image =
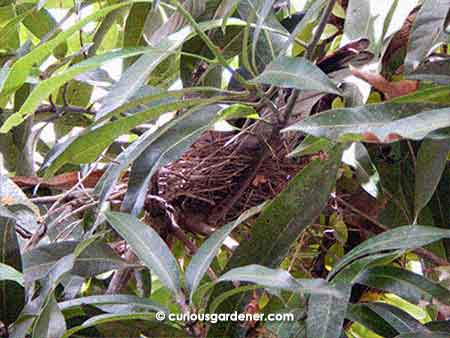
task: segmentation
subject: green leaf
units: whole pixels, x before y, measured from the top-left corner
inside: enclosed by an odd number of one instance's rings
[[[157,169],[166,164],[179,158],[203,132],[205,132],[218,117],[217,113],[223,108],[219,105],[209,105],[207,106],[198,106],[183,114],[160,128],[156,131],[149,131],[144,134],[135,142],[137,145],[128,151],[124,151],[119,157],[123,154],[127,161],[121,162],[120,168],[135,159],[129,175],[128,188],[122,204],[122,211],[131,211],[133,215],[137,215],[141,212],[148,189],[151,177],[153,176]],[[105,173],[102,183],[111,182],[111,177],[115,181],[119,170],[113,170],[112,172],[117,174],[112,176]],[[101,200],[105,199],[107,194],[101,192]]]
[[[21,14],[14,17],[8,21],[4,23],[0,29],[0,46],[5,46],[5,47],[9,46],[16,41],[18,42],[19,38],[17,30],[18,30],[18,26],[23,19],[34,11],[34,7]],[[2,91],[2,86],[0,86],[0,91]]]
[[[346,12],[347,14],[345,22],[343,37],[341,41],[341,46],[361,38],[366,38],[370,40],[370,44],[368,50],[378,57],[386,40],[401,28],[410,13],[417,5],[417,1],[405,0],[407,1],[398,0],[394,1],[390,0],[380,0],[375,4],[369,0],[350,0]]]
[[[427,0],[421,7],[413,24],[409,39],[408,51],[405,60],[405,68],[407,72],[414,70],[437,44],[444,42],[446,38],[444,33],[446,18],[449,11],[449,5],[447,1],[443,0]]]
[[[64,241],[40,246],[31,250],[27,251],[23,254],[24,270],[24,277],[27,282],[31,282],[38,279],[44,278],[59,260],[73,252],[81,242],[75,241]],[[91,277],[109,271],[127,267],[129,265],[122,259],[105,243],[101,241],[96,241],[88,246],[75,261],[72,273],[84,277]]]
[[[250,239],[242,242],[233,254],[225,269],[227,271],[233,268],[253,264],[259,264],[270,268],[278,266],[287,254],[291,245],[296,241],[298,237],[320,214],[327,201],[336,181],[337,171],[341,160],[342,148],[338,146],[329,151],[329,157],[326,161],[314,160],[292,179],[284,190],[265,207],[253,225]],[[240,305],[239,300],[234,299],[233,302],[224,303],[218,312],[234,312]],[[226,327],[218,325],[213,329],[211,334],[218,331],[228,334],[232,328],[228,322]],[[215,287],[215,295],[223,293],[226,287]]]
[[[407,75],[407,79],[425,81],[430,81],[438,84],[445,85],[450,85],[450,59],[447,58],[442,60],[437,60],[425,63],[420,65],[413,71]]]
[[[150,3],[137,3],[132,5],[126,20],[124,31],[124,47],[133,47],[141,45],[142,41],[144,43],[143,34],[145,27],[146,18],[149,14],[152,6]]]
[[[312,223],[319,215],[327,201],[330,193],[335,184],[337,172],[341,159],[342,149],[338,146],[329,151],[329,159],[324,161],[314,160],[292,179],[280,194],[266,205],[252,227],[251,239],[243,242],[236,250],[228,264],[227,269],[250,264],[258,264],[269,267],[276,267],[284,258],[290,247],[296,240],[302,231]]]
[[[168,36],[156,45],[153,52],[143,55],[122,74],[121,78],[109,91],[102,101],[102,105],[96,117],[98,119],[105,117],[108,113],[118,108],[124,104],[144,85],[151,73],[155,70],[157,66],[169,56],[176,52],[186,40],[194,35],[193,31],[191,27],[185,27],[177,32]],[[199,26],[202,30],[207,30],[221,26],[222,20],[213,20],[211,21],[202,22]],[[228,25],[244,25],[245,22],[238,20],[230,20]]]
[[[54,38],[40,45],[27,54],[16,61],[11,68],[5,81],[1,95],[5,96],[9,95],[21,86],[26,80],[34,64],[39,64],[45,60],[59,44],[65,41],[73,34],[89,22],[94,21],[103,17],[113,10],[127,6],[131,3],[129,2],[125,2],[105,7],[80,20],[69,28],[56,35]]]
[[[450,86],[432,86],[430,87],[426,87],[404,96],[396,97],[388,102],[397,103],[431,103],[447,105],[450,104]]]
[[[342,328],[346,313],[351,291],[351,285],[334,285],[340,292],[340,296],[313,294],[309,299],[308,306],[308,315],[306,320],[307,328],[307,337],[322,338],[338,338],[341,336]]]
[[[317,138],[311,135],[307,135],[299,146],[296,147],[292,152],[288,154],[288,157],[297,157],[309,155],[317,153],[320,151],[328,152],[333,146],[332,142],[327,139],[323,138]]]
[[[16,7],[17,12],[20,16],[24,13],[28,14],[29,10],[33,10],[33,14],[32,12],[31,15],[25,15],[22,21],[23,25],[35,36],[39,39],[45,39],[46,35],[55,30],[57,34],[62,31],[56,27],[57,23],[48,10],[44,8],[40,8],[37,6],[35,11],[33,4],[25,3],[26,4],[21,4]],[[66,53],[68,48],[66,40],[56,47],[54,51],[54,56],[62,58]]]
[[[22,123],[28,116],[32,115],[42,101],[46,99],[51,93],[78,75],[99,67],[106,62],[118,58],[125,58],[145,53],[149,53],[153,50],[150,48],[133,48],[129,49],[121,49],[116,51],[108,52],[104,54],[90,58],[78,63],[71,67],[41,82],[36,86],[22,106],[19,111],[9,116],[0,129],[0,133],[6,133],[12,128]]]
[[[18,271],[14,268],[8,265],[4,264],[0,262],[0,281],[10,280],[15,282],[22,286],[23,286],[23,277],[22,273]]]
[[[148,311],[161,311],[168,314],[168,310],[162,306],[148,299],[131,295],[113,294],[115,295],[98,295],[83,297],[78,298],[61,302],[58,304],[59,308],[63,311],[67,311],[85,305],[92,305],[96,306],[124,304]]]
[[[395,337],[398,333],[394,328],[385,321],[382,317],[372,310],[364,303],[357,304],[349,304],[347,311],[346,318],[354,322],[358,322],[382,337]]]
[[[143,312],[141,313],[127,313],[109,314],[105,314],[99,315],[92,317],[87,320],[81,325],[73,327],[66,331],[61,338],[66,338],[70,337],[77,332],[85,329],[91,327],[97,326],[101,324],[105,324],[112,323],[118,321],[130,321],[134,320],[151,321],[156,321],[154,313],[149,313]],[[180,337],[184,337],[181,334]]]
[[[74,139],[58,154],[44,165],[47,166],[45,176],[48,177],[55,173],[61,166],[67,163],[72,163],[76,164],[89,163],[95,160],[105,148],[109,145],[119,136],[125,133],[134,127],[145,122],[156,118],[162,113],[190,107],[201,104],[213,103],[221,98],[214,99],[190,99],[173,103],[166,104],[162,104],[142,112],[138,112],[133,115],[121,118],[109,123],[91,128],[81,135]]]
[[[149,226],[138,221],[136,217],[127,214],[115,212],[105,212],[106,218],[113,227],[127,242],[136,254],[143,262],[147,267],[151,269],[164,285],[176,295],[180,292],[180,273],[177,261],[166,244],[161,238],[156,231]]]
[[[360,274],[355,282],[390,292],[401,296],[411,294],[410,290],[418,292],[422,295],[435,298],[441,302],[448,305],[450,304],[450,291],[440,285],[435,283],[420,275],[407,270],[391,266],[378,266],[369,269]]]
[[[448,155],[450,151],[450,139],[435,139],[437,140],[427,139],[422,142],[417,156],[416,165],[415,190],[414,201],[415,219],[417,219],[421,211],[428,203],[431,199],[440,181],[445,168],[447,164]]]
[[[388,143],[397,141],[403,138],[413,139],[417,140],[426,137],[430,132],[450,126],[450,108],[445,108],[437,109],[436,105],[424,103],[404,104],[388,102],[384,103],[361,106],[353,108],[336,109],[330,110],[320,113],[288,127],[283,130],[284,132],[291,131],[299,131],[319,137],[325,137],[334,140],[345,142],[350,140],[380,143]]]
[[[18,271],[22,271],[22,266],[21,255],[15,227],[16,225],[14,219],[7,217],[0,216],[0,263],[3,266],[7,266]],[[25,304],[25,292],[23,287],[12,280],[1,280],[3,278],[0,278],[0,320],[2,322],[7,326],[16,320]]]
[[[31,202],[25,194],[8,176],[0,174],[0,204],[7,207],[9,206],[20,205],[26,206],[29,209],[34,212],[35,215],[39,216],[39,208]]]
[[[372,254],[372,255],[361,258],[358,259],[349,264],[333,276],[331,274],[329,279],[342,284],[346,283],[349,284],[354,284],[357,280],[360,274],[367,269],[374,266],[389,264],[390,263],[401,255],[402,251],[398,250],[393,252]]]
[[[365,146],[362,143],[356,142],[344,151],[342,161],[350,166],[355,170],[357,178],[362,188],[375,198],[379,197],[379,193],[381,188],[379,185],[380,178],[375,166],[372,161],[368,152]]]
[[[232,269],[227,272],[217,279],[217,282],[230,281],[235,281],[250,282],[269,288],[287,290],[300,293],[326,295],[331,295],[338,298],[342,296],[339,291],[327,285],[325,281],[321,279],[295,279],[287,271],[279,269],[272,269],[259,265],[254,264]]]
[[[273,85],[285,88],[294,88],[304,90],[312,90],[340,95],[340,91],[336,86],[320,68],[304,58],[296,58],[283,56],[278,58],[268,65],[262,73],[250,81],[252,83],[257,83]]]
[[[59,308],[54,295],[53,294],[49,297],[47,302],[39,314],[36,320],[34,325],[32,334],[32,338],[40,338],[44,337],[53,338],[59,338],[63,336],[66,331],[66,325],[64,317],[60,309]]]
[[[225,225],[216,230],[202,245],[197,252],[192,258],[191,261],[186,269],[185,276],[185,283],[186,287],[189,292],[190,301],[192,302],[193,295],[210,265],[224,241],[228,236],[236,227],[244,222],[249,218],[260,212],[263,206],[262,204],[246,211],[239,216],[236,220]]]
[[[323,9],[328,2],[327,0],[319,0],[311,3],[304,16],[292,32],[289,37],[283,48],[279,53],[280,56],[284,55],[287,50],[291,44],[295,41],[296,37],[300,34],[311,24],[318,19]]]
[[[353,249],[342,258],[330,273],[328,277],[329,279],[340,270],[355,260],[362,257],[384,251],[389,251],[414,249],[434,242],[444,238],[450,238],[450,230],[440,229],[435,227],[415,225],[405,225],[382,233],[365,241]]]
[[[404,333],[397,336],[394,338],[448,338],[448,332],[436,332],[428,333],[420,332],[416,332],[414,333]]]
[[[419,321],[401,309],[389,304],[383,303],[373,302],[375,303],[367,303],[366,306],[377,314],[381,317],[392,327],[399,333],[404,333],[422,331],[426,334],[428,331]]]

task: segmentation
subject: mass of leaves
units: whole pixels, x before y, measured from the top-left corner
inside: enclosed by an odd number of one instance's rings
[[[228,337],[305,338],[450,337],[450,7],[449,0],[59,0],[0,0],[0,338],[132,337]],[[169,320],[168,314],[233,314],[290,314],[290,320],[197,321],[181,319]]]

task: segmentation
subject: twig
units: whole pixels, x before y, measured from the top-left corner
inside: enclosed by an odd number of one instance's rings
[[[309,42],[305,52],[305,58],[311,61],[314,56],[314,52],[316,48],[321,36],[323,33],[327,23],[328,19],[331,14],[335,4],[337,0],[330,0],[326,8],[325,9],[318,26],[310,42]],[[287,124],[295,106],[297,100],[299,96],[300,92],[298,89],[295,89],[289,98],[285,109],[284,118],[284,124]]]
[[[377,226],[381,230],[386,231],[391,230],[372,217],[368,215],[362,211],[356,208],[341,198],[335,195],[335,199],[339,201],[342,204],[350,209],[357,214],[368,220],[373,224]],[[439,266],[446,266],[450,265],[450,263],[446,260],[423,248],[417,248],[412,250],[419,255],[429,260],[435,264]]]

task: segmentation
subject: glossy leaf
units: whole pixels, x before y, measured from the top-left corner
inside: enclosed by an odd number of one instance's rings
[[[166,287],[168,287],[176,296],[180,291],[180,273],[178,265],[173,255],[168,247],[155,230],[149,226],[140,222],[133,216],[127,214],[114,212],[106,212],[105,216],[114,229],[124,238],[136,254],[148,268],[150,268]]]
[[[250,82],[254,83],[267,84],[287,88],[294,88],[304,90],[311,90],[329,93],[340,94],[339,90],[334,83],[330,80],[326,74],[322,72],[319,68],[304,58],[279,57],[266,67],[264,71]]]
[[[397,141],[403,138],[418,140],[423,138],[433,131],[450,126],[450,112],[449,108],[439,108],[432,104],[420,103],[410,104],[388,103],[380,103],[352,108],[336,109],[327,111],[313,116],[284,129],[284,131],[299,131],[319,137],[325,137],[330,139],[344,142],[349,140],[379,143],[388,143]]]
[[[417,219],[421,211],[428,203],[432,197],[438,185],[447,164],[448,155],[450,151],[450,139],[433,140],[424,140],[421,145],[417,155],[416,166],[415,189],[415,198],[414,203],[415,219]]]

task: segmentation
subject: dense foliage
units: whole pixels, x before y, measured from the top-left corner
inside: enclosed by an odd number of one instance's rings
[[[133,0],[127,1],[109,0],[0,0],[0,337],[20,338],[105,337],[251,337],[307,338],[450,337],[450,58],[450,2],[446,0]],[[236,313],[292,314],[294,320],[274,321],[254,320],[234,321],[168,320],[168,314]]]

